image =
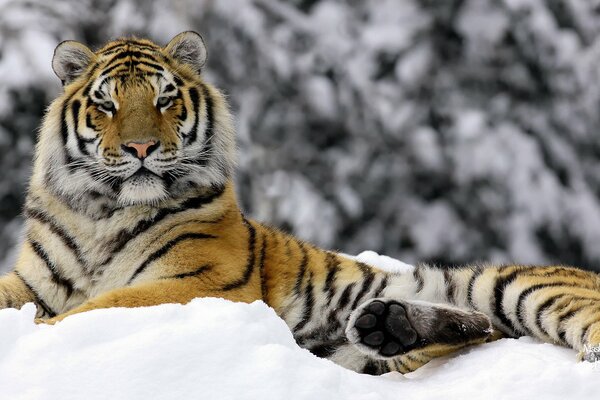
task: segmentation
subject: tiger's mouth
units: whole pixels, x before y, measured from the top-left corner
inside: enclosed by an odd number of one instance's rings
[[[162,176],[152,171],[145,166],[141,166],[137,171],[132,174],[132,175],[125,179],[125,181],[132,179],[146,179],[147,177],[154,176],[159,178],[162,179]]]
[[[164,179],[158,174],[143,166],[123,181],[118,196],[119,202],[124,205],[145,204],[153,205],[168,197],[168,193]]]

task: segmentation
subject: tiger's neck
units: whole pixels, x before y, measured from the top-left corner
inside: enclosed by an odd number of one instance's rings
[[[193,207],[196,205],[200,206],[217,199],[222,206],[229,208],[238,208],[233,182],[230,178],[225,184],[205,187],[191,187],[184,191],[179,190],[176,197],[167,199],[155,205],[140,204],[136,205],[123,205],[118,203],[115,198],[96,191],[91,191],[72,196],[55,190],[53,185],[49,185],[44,182],[40,183],[35,180],[31,181],[27,196],[26,208],[37,207],[47,211],[51,214],[57,216],[74,213],[93,221],[106,220],[110,219],[115,221],[125,215],[150,215],[159,213],[165,210],[175,210]]]
[[[26,219],[26,241],[44,242],[48,237],[60,237],[64,248],[76,255],[76,264],[90,276],[101,274],[114,263],[116,256],[130,252],[139,237],[143,237],[145,233],[164,227],[172,228],[185,225],[192,225],[221,230],[229,230],[231,225],[242,224],[242,216],[237,204],[233,183],[229,181],[226,185],[197,191],[183,198],[173,200],[158,207],[144,206],[130,206],[117,209],[105,217],[91,217],[73,209],[50,191],[32,187],[29,192],[24,211]]]

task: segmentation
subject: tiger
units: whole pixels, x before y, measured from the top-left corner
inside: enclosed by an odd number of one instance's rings
[[[233,117],[224,94],[205,80],[203,71],[207,57],[205,42],[199,34],[188,30],[174,37],[165,47],[138,37],[119,38],[94,51],[78,41],[64,41],[55,48],[51,67],[62,82],[63,91],[48,107],[37,138],[33,168],[23,209],[25,221],[24,235],[13,270],[0,277],[0,309],[19,308],[30,301],[36,305],[36,323],[55,324],[74,314],[112,307],[141,307],[172,303],[185,304],[196,298],[217,297],[237,302],[264,301],[287,324],[299,346],[356,372],[378,375],[390,372],[410,373],[435,358],[503,337],[529,336],[577,350],[581,359],[592,362],[600,360],[600,274],[562,265],[544,266],[472,264],[447,268],[422,263],[400,271],[383,270],[342,253],[321,249],[290,234],[247,217],[239,207],[234,180],[237,153]]]

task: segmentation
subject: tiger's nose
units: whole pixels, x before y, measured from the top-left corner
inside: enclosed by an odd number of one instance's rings
[[[152,152],[158,148],[160,143],[158,141],[150,140],[144,143],[134,142],[129,142],[121,146],[124,151],[133,155],[142,160],[152,153]]]

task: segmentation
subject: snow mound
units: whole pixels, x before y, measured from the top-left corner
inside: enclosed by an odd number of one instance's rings
[[[388,256],[383,255],[379,255],[378,253],[369,250],[361,253],[354,257],[358,261],[374,266],[382,270],[393,273],[402,273],[411,272],[414,270],[414,266]]]
[[[346,400],[470,398],[485,399],[594,399],[594,384],[600,379],[600,364],[577,363],[574,351],[524,338],[519,340],[506,339],[467,350],[448,358],[436,360],[414,373],[403,376],[397,373],[376,377],[358,374],[321,359],[298,347],[285,323],[264,303],[241,304],[213,298],[197,299],[186,305],[167,304],[155,307],[132,309],[119,308],[99,310],[73,316],[54,326],[33,324],[34,306],[30,303],[20,310],[10,309],[0,311],[0,399],[145,399],[342,399]],[[358,259],[377,262],[382,268],[402,266],[370,253],[362,253]]]

